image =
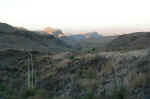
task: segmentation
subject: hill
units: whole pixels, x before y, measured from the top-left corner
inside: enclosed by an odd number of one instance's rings
[[[69,49],[70,46],[69,46],[63,42],[63,41],[59,39],[54,37],[54,36],[47,34],[42,34],[39,32],[30,31],[23,29],[19,29],[6,24],[1,23],[0,26],[0,48],[1,50],[6,49],[12,49],[29,50],[46,51],[55,51],[53,52],[62,51],[66,51],[64,50]]]
[[[77,35],[73,36],[59,38],[69,45],[73,47],[71,48],[78,49],[78,51],[88,51],[93,48],[95,48],[97,50],[102,50],[100,51],[104,50],[106,45],[110,43],[110,42],[116,38],[118,37],[116,36],[101,36],[97,38],[93,37],[95,38],[91,37],[93,38],[85,38],[85,36],[81,35]]]
[[[104,46],[104,41],[103,43],[104,37],[106,42],[111,41],[107,38],[112,38],[110,37],[105,37],[102,35],[96,32],[90,32],[88,33],[74,34],[75,35],[64,36],[60,38],[62,40],[69,45],[73,47],[72,48],[80,50],[78,49],[82,50],[80,49],[87,49],[95,47],[97,48],[96,44],[97,46],[98,44],[98,48],[100,44],[101,47],[102,43]]]
[[[7,33],[12,33],[16,31],[16,29],[12,26],[8,24],[4,23],[0,23],[0,32]]]
[[[84,54],[76,54],[68,52],[56,54],[48,53],[35,52],[31,51],[26,51],[10,50],[0,51],[0,98],[4,99],[8,99],[9,96],[12,99],[21,99],[19,98],[28,99],[82,99],[141,99],[149,99],[150,95],[150,84],[149,86],[150,78],[149,76],[150,72],[149,64],[150,65],[150,52],[149,48],[144,50],[130,51],[125,53],[115,52],[99,52],[95,54],[88,53]],[[32,73],[29,70],[29,66],[33,66],[34,76],[29,80],[33,80],[34,89],[31,89],[32,83],[28,83],[29,79],[28,73]]]
[[[150,39],[150,32],[135,32],[137,33],[132,33],[118,36],[118,37],[108,44],[106,47],[107,50],[119,51],[120,50],[131,50],[142,49],[149,48],[150,46],[150,41],[149,43]]]
[[[12,26],[7,24],[1,23],[0,34],[0,95],[0,99],[150,99],[150,60],[150,51],[149,44],[150,32],[144,32],[129,34],[118,36],[110,36],[97,38],[83,39],[78,40],[69,38],[59,38],[49,34],[41,32],[35,31],[29,31],[25,29],[20,28],[16,28]],[[69,42],[74,47],[79,49],[75,51],[70,51],[70,46],[68,46]],[[68,42],[67,44],[63,42]]]

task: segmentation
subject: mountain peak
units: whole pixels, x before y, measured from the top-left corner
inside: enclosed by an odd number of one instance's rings
[[[93,38],[99,38],[103,36],[104,35],[99,34],[101,33],[95,32],[89,32],[85,33],[86,32],[80,34],[86,36],[84,37],[88,39]]]
[[[56,37],[60,38],[64,36],[64,32],[63,34],[62,30],[58,29],[50,28],[52,27],[48,27],[44,29],[44,32],[48,32],[47,33]]]
[[[47,34],[51,34],[57,30],[51,27],[47,27],[42,31],[49,33]]]

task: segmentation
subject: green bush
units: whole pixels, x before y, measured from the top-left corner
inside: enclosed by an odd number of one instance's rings
[[[112,97],[111,95],[112,99],[127,99],[128,93],[128,91],[126,87],[122,86],[121,86],[117,88],[115,88],[112,92]]]
[[[15,96],[13,95],[13,91],[12,90],[8,88],[8,86],[3,83],[0,83],[0,95],[2,98],[3,99],[16,99],[14,98]]]
[[[26,98],[31,97],[29,96],[34,96],[36,93],[36,89],[34,88],[30,88],[32,89],[26,89],[24,92],[23,96]]]
[[[92,48],[91,51],[95,52],[96,50],[96,48]]]
[[[96,48],[90,48],[87,52],[87,53],[91,53],[96,51]]]
[[[86,95],[84,96],[80,96],[79,99],[96,99],[96,97],[95,97],[93,92],[92,91],[88,91]]]
[[[5,84],[1,83],[0,84],[0,91],[5,91],[7,88]]]
[[[70,56],[71,61],[72,60],[75,59],[75,56]]]
[[[94,99],[94,93],[92,91],[88,91],[87,98],[88,99]]]

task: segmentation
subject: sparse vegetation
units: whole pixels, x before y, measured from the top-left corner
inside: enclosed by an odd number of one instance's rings
[[[119,36],[118,38],[110,37],[108,41],[104,44],[105,40],[103,43],[99,43],[99,38],[94,41],[88,40],[90,41],[81,42],[81,46],[82,51],[74,49],[74,50],[66,50],[67,45],[60,42],[59,39],[52,36],[36,34],[34,32],[22,30],[23,31],[14,32],[15,38],[17,35],[17,41],[19,37],[23,39],[25,45],[25,49],[20,50],[20,46],[15,50],[10,48],[9,50],[1,50],[0,53],[0,99],[64,99],[132,99],[138,99],[137,96],[141,95],[142,99],[144,99],[145,90],[150,89],[150,76],[150,67],[149,69],[150,61],[150,53],[149,49],[145,49],[149,43],[140,38],[136,33],[131,35],[131,38],[127,35]],[[30,43],[33,43],[29,47],[30,50],[26,50],[26,46]],[[14,48],[14,44],[19,44],[12,40],[11,44],[12,44]],[[7,34],[13,35],[6,32],[5,36],[11,39]],[[143,37],[148,39],[146,35]],[[91,45],[96,41],[95,45]],[[57,45],[61,43],[61,47]],[[110,43],[109,43],[113,39],[115,39]],[[26,41],[29,43],[26,45]],[[107,42],[108,46],[105,46]],[[85,49],[82,49],[84,45]],[[131,51],[134,49],[136,51]],[[148,95],[150,92],[148,91]],[[101,39],[104,40],[104,38]]]
[[[75,56],[71,55],[73,56],[70,56],[71,61],[72,60],[75,59]]]
[[[5,84],[1,83],[0,84],[0,92],[7,90],[5,89],[7,88]]]
[[[35,95],[37,91],[35,88],[30,88],[32,89],[27,89],[24,91],[24,95],[22,95],[26,98],[30,97],[31,96],[35,96]]]
[[[127,88],[124,87],[124,86],[120,86],[116,88],[115,87],[112,91],[112,94],[111,95],[112,99],[128,99],[128,93],[129,95]]]
[[[146,35],[149,35],[150,33],[148,32],[136,32],[138,33],[133,33],[119,36],[119,37],[113,40],[111,41],[113,42],[108,43],[105,48],[105,50],[112,51],[129,51],[143,49],[149,48],[150,43],[148,42],[150,39],[150,37]]]

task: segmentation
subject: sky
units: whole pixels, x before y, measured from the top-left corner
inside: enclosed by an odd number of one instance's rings
[[[133,32],[140,31],[149,31],[150,29],[150,5],[149,7],[150,1],[148,0],[0,0],[0,22],[2,22],[10,24],[14,26],[24,27],[31,30],[41,30],[46,27],[50,26],[50,27],[62,29],[65,33],[73,33],[90,32],[94,31],[98,32],[103,33],[106,35],[111,35],[113,34]]]

